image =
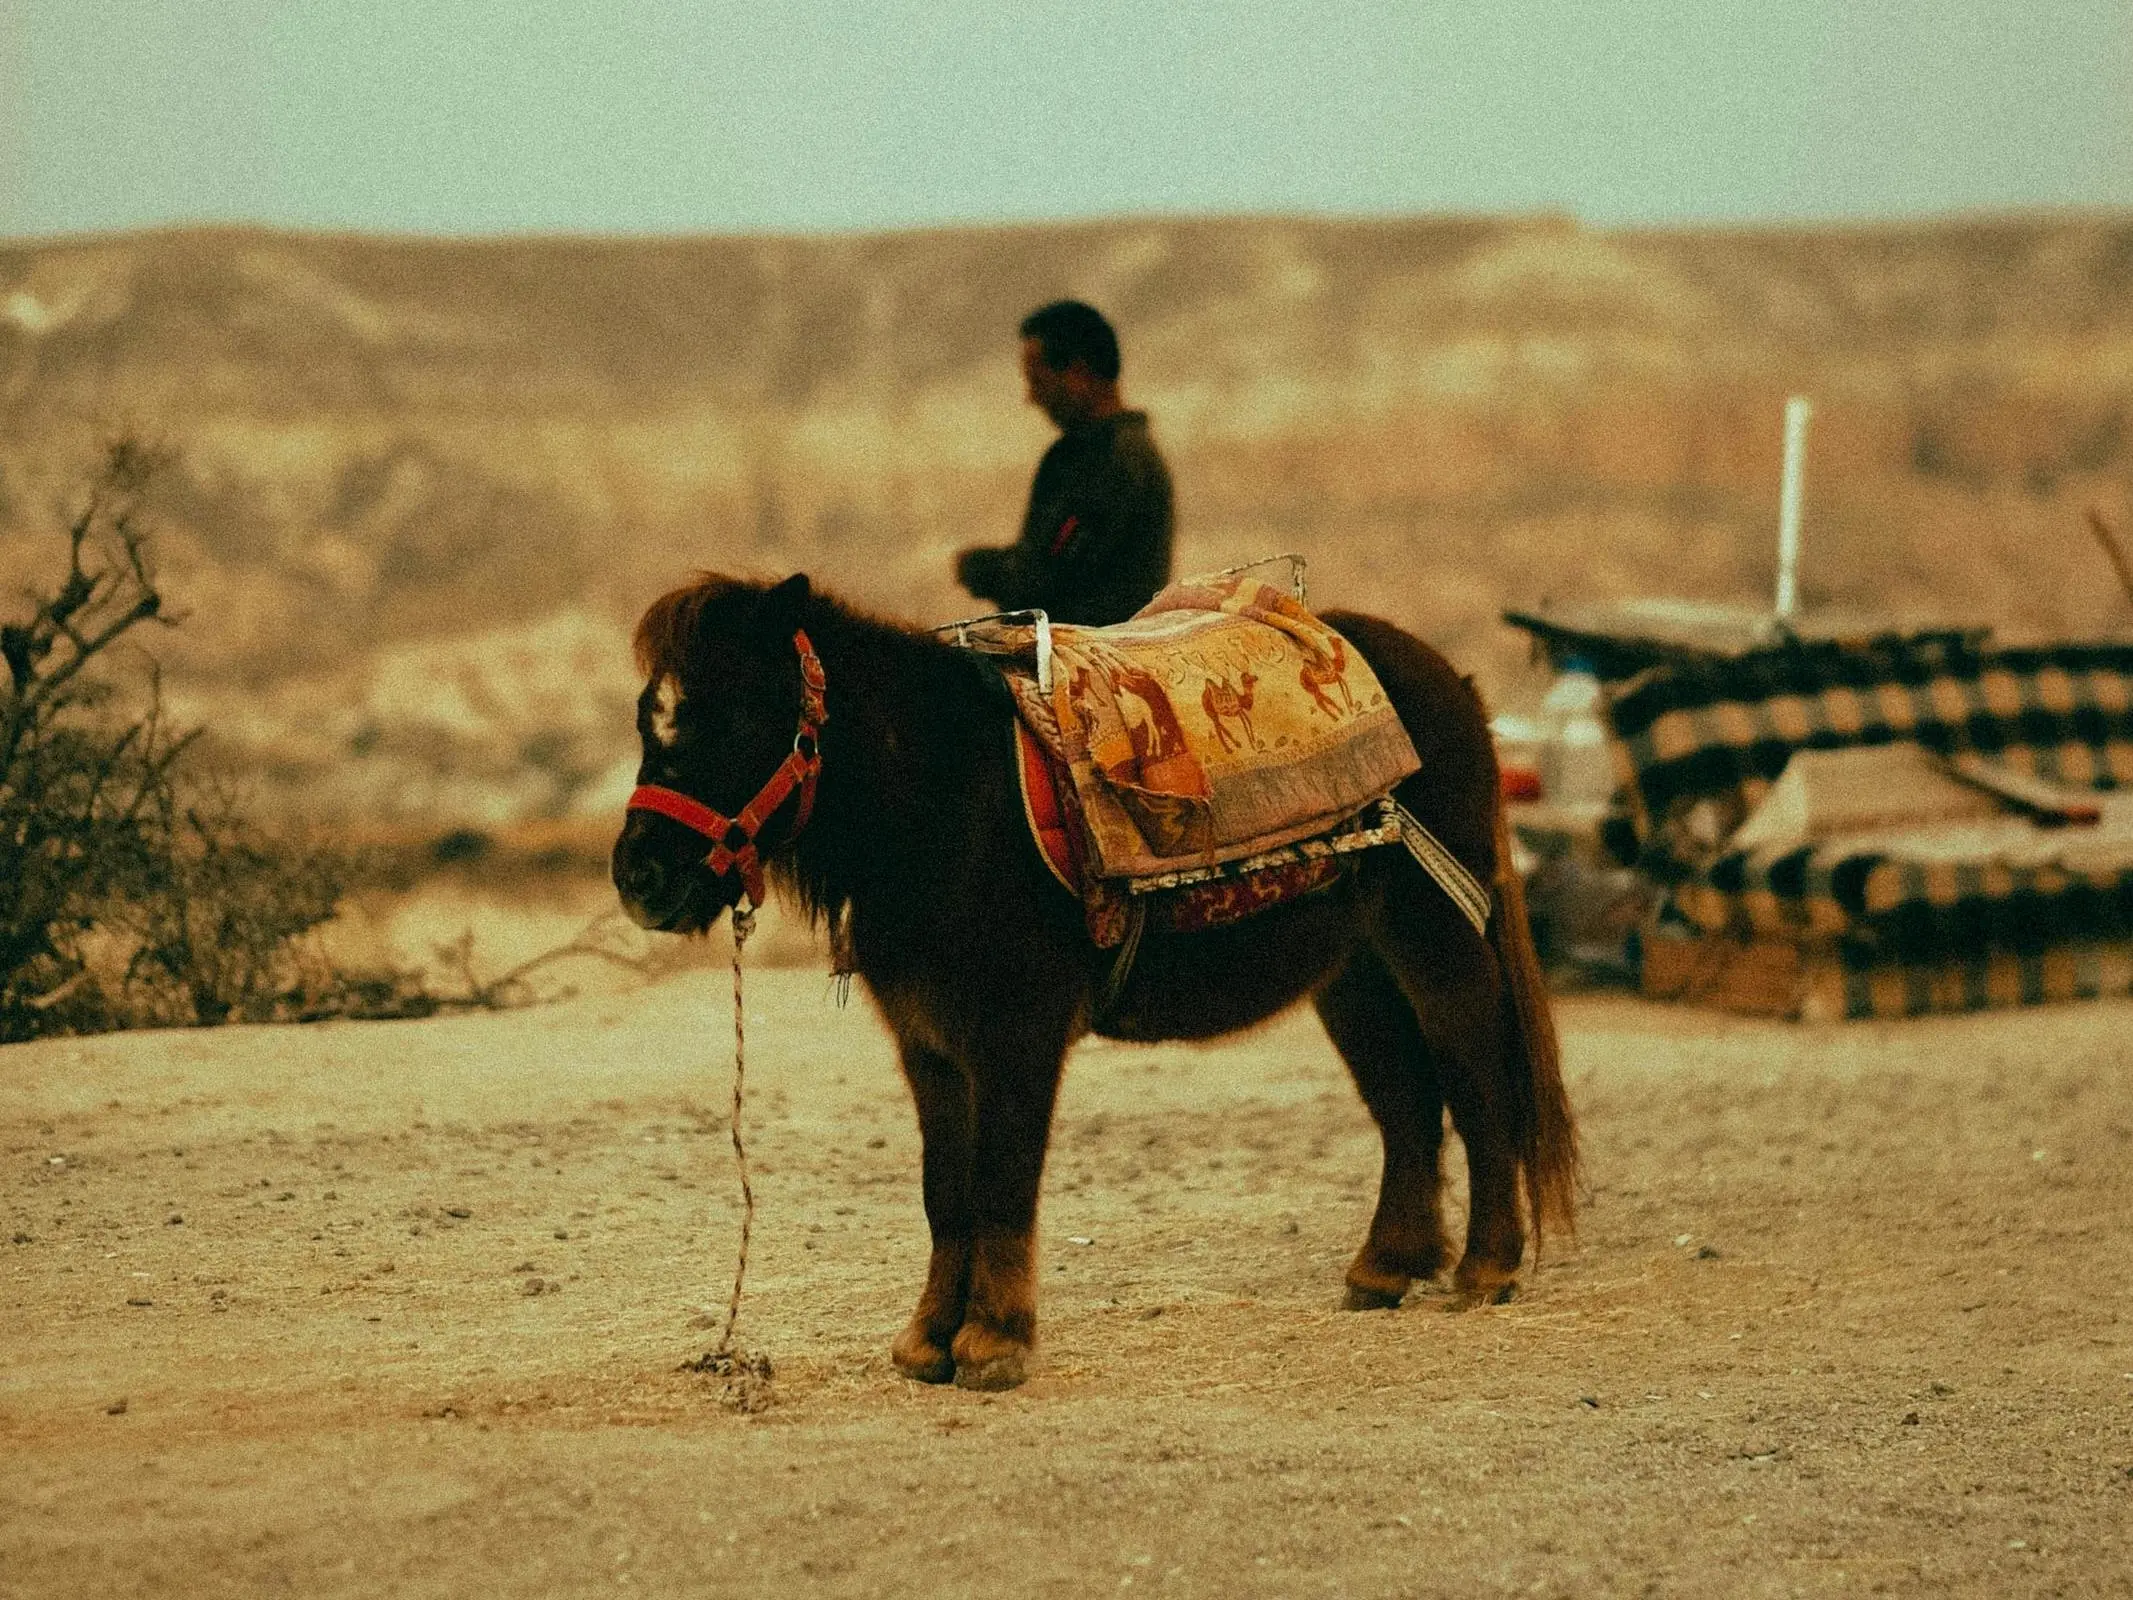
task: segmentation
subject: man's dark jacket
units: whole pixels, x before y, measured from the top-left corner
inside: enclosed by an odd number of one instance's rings
[[[1012,547],[966,550],[958,562],[958,577],[972,593],[1005,609],[1042,608],[1056,622],[1101,626],[1125,620],[1141,608],[1172,576],[1173,516],[1171,478],[1150,434],[1145,412],[1126,411],[1065,431],[1043,456],[1036,473],[1020,538]]]

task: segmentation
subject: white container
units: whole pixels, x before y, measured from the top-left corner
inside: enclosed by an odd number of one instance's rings
[[[1506,771],[1519,770],[1539,777],[1548,735],[1539,717],[1514,714],[1499,714],[1491,718],[1490,729],[1500,767]]]
[[[1541,768],[1544,797],[1551,805],[1604,806],[1611,800],[1617,784],[1601,713],[1601,686],[1594,674],[1575,667],[1563,671],[1545,694],[1540,711],[1543,736]]]

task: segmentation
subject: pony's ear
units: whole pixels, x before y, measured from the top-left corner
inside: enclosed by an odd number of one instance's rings
[[[810,581],[804,573],[796,573],[766,591],[758,614],[767,628],[777,633],[788,633],[800,626],[802,616],[812,593]]]

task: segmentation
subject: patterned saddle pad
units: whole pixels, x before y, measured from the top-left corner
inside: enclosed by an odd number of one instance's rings
[[[1019,782],[1025,817],[1042,859],[1055,880],[1082,901],[1091,939],[1101,948],[1116,948],[1127,940],[1137,896],[1150,896],[1143,914],[1153,914],[1159,925],[1179,931],[1195,931],[1233,922],[1329,885],[1343,873],[1353,852],[1376,845],[1402,842],[1401,827],[1389,799],[1367,808],[1324,837],[1283,845],[1254,857],[1216,866],[1184,869],[1144,879],[1116,879],[1093,871],[1086,823],[1070,769],[1018,721],[1014,724]]]
[[[1413,747],[1367,661],[1298,601],[1264,582],[1240,575],[1172,585],[1128,622],[1107,628],[1051,627],[1050,682],[1041,686],[1034,668],[1035,636],[994,641],[1031,650],[1031,668],[1005,674],[1026,725],[1069,772],[1089,855],[1084,872],[1106,878],[1143,878],[1246,859],[1338,828],[1420,767]]]

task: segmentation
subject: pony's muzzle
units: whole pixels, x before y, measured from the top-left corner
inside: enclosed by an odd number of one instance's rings
[[[656,929],[662,926],[667,874],[665,868],[656,861],[642,858],[625,863],[619,850],[613,864],[612,876],[623,910],[633,923],[642,928]]]
[[[697,874],[691,870],[693,862],[667,860],[662,852],[651,847],[653,829],[645,825],[648,820],[633,816],[626,824],[611,857],[611,876],[625,914],[639,927],[651,931],[676,930],[687,914]]]

